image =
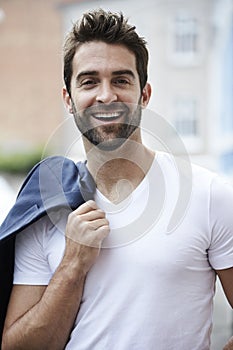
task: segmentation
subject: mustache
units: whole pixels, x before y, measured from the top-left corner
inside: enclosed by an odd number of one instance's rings
[[[90,116],[94,114],[103,113],[119,112],[123,113],[127,113],[129,112],[129,108],[125,103],[119,102],[112,102],[112,103],[107,105],[105,104],[96,105],[88,107],[83,111],[83,114],[86,116]]]

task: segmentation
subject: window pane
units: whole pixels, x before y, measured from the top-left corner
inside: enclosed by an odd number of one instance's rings
[[[175,20],[174,41],[174,46],[175,52],[180,53],[193,53],[197,52],[198,48],[198,23],[196,19],[191,17],[186,17],[182,16],[178,15]]]
[[[177,98],[174,104],[174,125],[178,133],[182,136],[197,136],[198,134],[198,128],[197,107],[197,103],[195,99],[191,98],[179,98],[181,97]]]

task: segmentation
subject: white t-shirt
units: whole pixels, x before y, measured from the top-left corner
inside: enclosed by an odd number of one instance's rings
[[[216,274],[214,270],[233,267],[233,217],[232,213],[233,191],[231,186],[223,183],[215,174],[196,166],[192,166],[192,177],[187,168],[182,175],[179,167],[172,157],[164,153],[158,153],[147,175],[130,197],[118,205],[113,205],[97,190],[95,200],[100,207],[107,211],[111,231],[96,262],[87,275],[81,303],[76,322],[66,349],[71,350],[185,350],[210,350],[210,336],[212,325],[213,299]],[[62,258],[65,246],[64,230],[68,214],[58,213],[51,220],[46,216],[17,236],[14,284],[47,285]]]

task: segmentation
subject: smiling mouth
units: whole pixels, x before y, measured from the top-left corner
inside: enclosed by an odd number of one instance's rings
[[[102,112],[98,113],[92,114],[92,117],[98,120],[98,121],[109,122],[117,120],[122,117],[124,113],[122,112]]]

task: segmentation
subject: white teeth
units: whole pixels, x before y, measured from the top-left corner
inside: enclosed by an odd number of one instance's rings
[[[99,113],[94,115],[95,118],[100,119],[107,119],[116,118],[120,116],[121,114],[118,112],[115,112],[111,113]]]

